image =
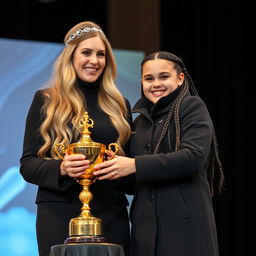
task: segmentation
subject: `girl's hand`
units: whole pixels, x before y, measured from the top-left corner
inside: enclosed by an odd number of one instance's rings
[[[70,155],[66,154],[60,166],[60,172],[62,176],[68,175],[69,176],[73,178],[79,177],[81,175],[85,173],[85,169],[87,169],[88,168],[90,163],[88,159],[87,161],[86,158],[84,155],[80,154],[76,154]]]
[[[99,176],[98,179],[101,180],[107,179],[111,180],[120,178],[131,174],[136,172],[135,161],[135,159],[133,158],[126,157],[114,155],[113,159],[104,162],[100,164],[94,166],[95,171],[92,173],[96,176],[100,175]]]

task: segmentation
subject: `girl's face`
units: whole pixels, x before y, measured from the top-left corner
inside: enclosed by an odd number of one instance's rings
[[[90,83],[95,82],[99,77],[102,73],[105,67],[106,63],[106,48],[104,43],[100,37],[99,36],[95,36],[84,40],[79,43],[74,52],[73,59],[73,65],[76,73],[79,78],[84,81]]]
[[[163,59],[153,59],[155,60],[150,60],[144,63],[142,70],[142,76],[141,80],[145,97],[153,103],[155,104],[159,99],[167,95],[173,91],[179,86],[183,84],[184,78],[184,73],[180,73],[178,76],[175,68],[174,70],[174,63],[170,61]]]

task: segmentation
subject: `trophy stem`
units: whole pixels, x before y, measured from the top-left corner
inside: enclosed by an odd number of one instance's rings
[[[92,193],[90,192],[89,187],[94,181],[90,179],[81,179],[78,183],[82,186],[82,190],[79,195],[79,198],[82,203],[81,214],[76,218],[71,219],[69,223],[69,237],[65,240],[64,244],[73,243],[102,243],[107,242],[106,238],[102,236],[102,221],[100,218],[94,217],[92,213],[90,212],[90,208],[89,204],[93,197]]]
[[[91,180],[87,179],[83,179],[79,181],[79,184],[83,186],[82,190],[79,195],[79,198],[82,203],[82,205],[80,217],[85,218],[93,217],[93,216],[90,211],[91,209],[89,205],[90,201],[92,200],[93,196],[89,189],[89,186],[94,182]]]

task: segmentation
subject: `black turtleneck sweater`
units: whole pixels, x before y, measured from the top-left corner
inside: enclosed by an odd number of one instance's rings
[[[98,92],[100,87],[100,83],[99,82],[91,83],[87,83],[80,81],[79,82],[79,87],[83,94],[86,102],[86,106],[85,108],[88,113],[90,118],[94,121],[94,127],[89,129],[92,132],[91,137],[93,141],[105,144],[106,146],[111,143],[116,142],[116,141],[118,137],[118,133],[107,114],[101,110],[98,104]]]

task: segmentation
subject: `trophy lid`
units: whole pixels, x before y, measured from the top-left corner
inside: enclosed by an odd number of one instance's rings
[[[91,138],[91,131],[90,133],[89,128],[93,128],[94,124],[94,121],[90,118],[89,117],[88,112],[86,112],[82,115],[84,116],[78,121],[78,126],[81,132],[81,137],[79,141],[77,142],[80,144],[86,144],[84,145],[91,144],[100,144],[102,143],[94,142]]]

